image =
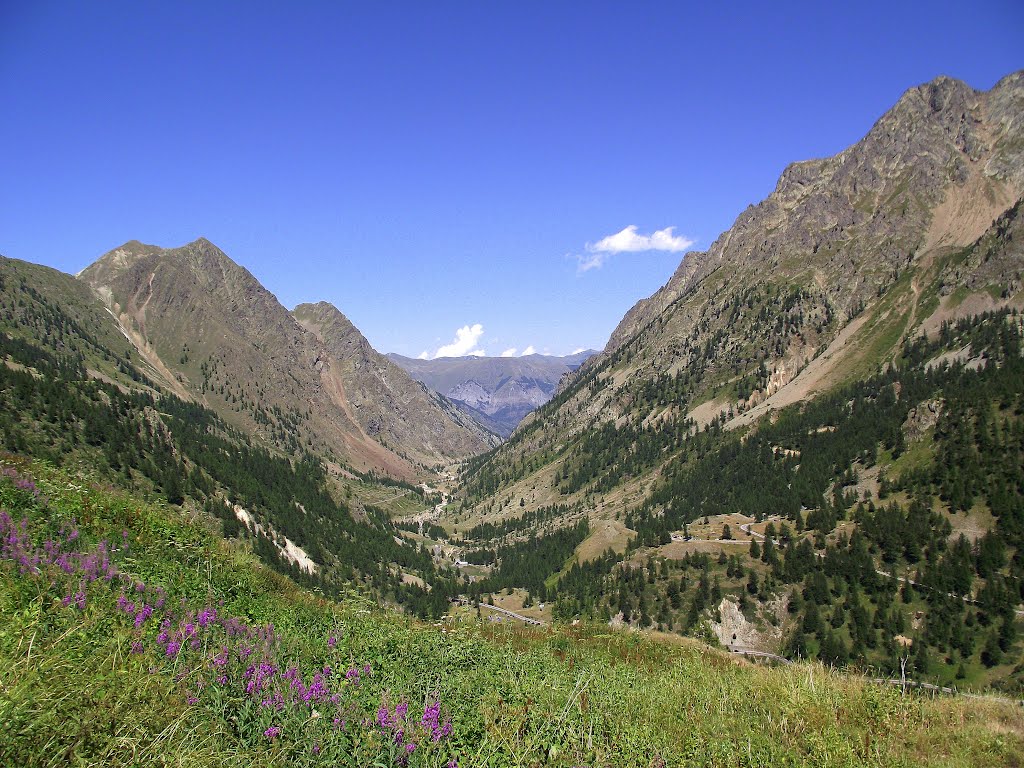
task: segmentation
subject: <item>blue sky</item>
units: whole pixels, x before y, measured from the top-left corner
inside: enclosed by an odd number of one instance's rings
[[[74,272],[129,238],[171,247],[205,235],[253,273],[286,305],[328,299],[346,313],[378,349],[411,355],[464,350],[568,353],[580,347],[601,347],[628,307],[663,284],[679,264],[686,243],[704,250],[744,208],[768,195],[790,161],[836,153],[860,138],[905,89],[945,73],[984,90],[1024,63],[1024,4],[1014,2],[945,3],[729,3],[720,10],[687,3],[188,3],[0,2],[0,253]]]

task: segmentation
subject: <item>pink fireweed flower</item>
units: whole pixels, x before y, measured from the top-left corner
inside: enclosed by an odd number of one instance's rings
[[[135,616],[134,625],[137,629],[152,615],[154,607],[144,604]]]
[[[440,729],[434,730],[431,737],[433,742],[437,742],[451,734],[452,728],[450,720],[446,720]]]
[[[421,719],[421,723],[425,728],[433,730],[438,727],[440,711],[440,702],[434,701],[424,709],[424,713]]]

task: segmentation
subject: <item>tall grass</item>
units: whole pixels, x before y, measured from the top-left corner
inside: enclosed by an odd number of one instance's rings
[[[300,589],[175,509],[149,505],[50,467],[8,462],[9,473],[0,480],[0,505],[7,514],[0,584],[0,765],[187,765],[192,766],[365,765],[498,766],[1013,765],[1024,752],[1024,719],[1018,709],[1000,703],[905,696],[814,664],[773,669],[753,666],[693,642],[667,643],[591,625],[537,629],[459,624],[440,627],[420,624],[372,605],[357,594],[335,604]]]

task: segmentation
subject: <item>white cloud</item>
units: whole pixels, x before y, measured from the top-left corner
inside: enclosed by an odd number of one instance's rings
[[[503,357],[512,357],[516,356],[517,348],[513,347],[503,351],[500,356]]]
[[[536,352],[535,348],[530,344],[521,354],[521,356],[526,356],[535,354]]]
[[[576,256],[580,273],[602,267],[610,255],[622,253],[634,253],[651,251],[678,252],[684,251],[694,244],[694,240],[673,234],[674,226],[658,230],[649,235],[639,234],[637,225],[630,225],[615,234],[607,236],[592,244],[586,243],[586,254]]]
[[[428,351],[424,349],[420,354],[417,359],[425,360],[429,359],[430,356]]]
[[[456,330],[454,339],[451,343],[442,346],[433,354],[433,358],[447,357],[480,356],[487,355],[484,350],[477,348],[477,343],[485,332],[481,323],[466,325]]]
[[[579,347],[571,352],[570,355],[575,355],[585,351],[585,348],[581,347]]]
[[[585,256],[580,254],[576,256],[578,263],[578,272],[582,273],[595,268],[600,268],[604,263],[607,258],[607,254],[590,254]]]
[[[656,231],[650,235],[643,235],[637,234],[637,225],[630,225],[617,233],[603,238],[596,243],[587,245],[587,250],[593,253],[608,253],[639,252],[655,250],[660,251],[678,252],[683,251],[692,245],[695,241],[681,236],[672,235],[675,226]]]

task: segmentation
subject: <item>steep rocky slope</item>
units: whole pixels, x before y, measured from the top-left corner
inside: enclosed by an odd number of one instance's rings
[[[395,354],[387,355],[390,359],[427,387],[464,406],[484,423],[493,424],[503,437],[507,437],[527,414],[550,400],[565,375],[575,370],[595,352],[588,350],[562,357],[535,354],[519,357],[476,357],[440,358],[432,360],[414,359]]]
[[[207,240],[201,239],[180,248],[164,249],[132,241],[107,254],[79,275],[97,293],[162,382],[178,395],[208,405],[232,423],[280,447],[293,450],[302,444],[361,471],[374,470],[405,478],[414,477],[417,465],[461,458],[489,447],[478,433],[450,420],[436,404],[427,404],[421,414],[435,423],[422,434],[412,427],[386,446],[373,432],[373,422],[358,417],[354,403],[374,396],[346,386],[341,370],[346,362],[333,357],[323,342],[304,328],[254,277]]]
[[[789,165],[770,197],[744,211],[707,252],[688,253],[666,286],[628,311],[602,353],[588,361],[553,402],[527,418],[510,440],[488,463],[486,475],[515,496],[539,486],[550,487],[582,458],[578,449],[607,424],[634,429],[690,418],[700,426],[720,417],[736,427],[774,406],[797,402],[879,368],[892,358],[906,338],[938,328],[943,321],[1020,301],[1024,263],[1013,237],[1007,237],[1024,191],[1024,73],[1014,73],[985,93],[945,77],[909,90],[860,142],[833,157]],[[987,255],[971,245],[987,238],[999,245]],[[551,494],[532,494],[538,504],[551,501]],[[626,491],[615,503],[625,505]]]
[[[375,351],[358,329],[332,303],[319,303],[298,305],[291,313],[302,327],[313,334],[325,347],[329,355],[324,375],[334,376],[354,418],[365,432],[379,442],[401,452],[413,451],[423,460],[435,456],[459,457],[473,454],[498,443],[497,437],[483,429],[445,398],[429,391],[385,356]]]
[[[604,352],[612,353],[681,298],[717,284],[712,276],[725,264],[731,271],[729,287],[755,283],[765,276],[787,277],[816,291],[816,302],[847,316],[893,281],[908,267],[942,246],[964,247],[979,237],[996,217],[1018,200],[1024,187],[1024,125],[1024,72],[1003,79],[990,93],[978,93],[962,82],[943,77],[908,91],[860,142],[834,157],[793,163],[784,171],[774,192],[758,205],[749,207],[707,252],[688,253],[668,283],[653,296],[636,304],[614,331]]]

